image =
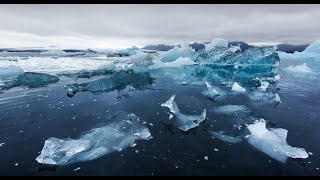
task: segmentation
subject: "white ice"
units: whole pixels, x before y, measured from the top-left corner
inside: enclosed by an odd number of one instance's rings
[[[309,73],[313,71],[308,67],[306,63],[303,63],[303,64],[295,66],[291,65],[288,65],[290,66],[285,69],[286,70],[291,72],[300,73]]]
[[[241,86],[236,82],[235,81],[231,89],[233,91],[244,92],[247,90]]]
[[[260,120],[253,124],[247,125],[248,129],[251,133],[247,139],[249,143],[249,144],[273,158],[283,163],[285,163],[288,157],[295,158],[308,158],[308,154],[305,150],[304,148],[292,147],[288,145],[286,140],[288,131],[286,129],[278,128],[277,129],[271,128],[267,129],[266,127],[266,123],[264,119],[260,119]]]
[[[149,66],[149,69],[153,69],[166,68],[175,67],[179,67],[183,66],[197,64],[189,58],[185,57],[186,58],[180,57],[174,61],[170,62],[167,62],[165,63],[161,61],[153,61],[154,63],[153,65]]]
[[[114,151],[120,151],[131,144],[132,144],[137,140],[142,139],[147,140],[152,138],[152,137],[147,127],[143,125],[139,117],[133,114],[129,114],[122,112],[116,114],[112,120],[107,121],[106,125],[91,130],[82,136],[78,139],[60,139],[52,137],[46,140],[43,148],[40,155],[36,158],[37,162],[44,164],[59,165],[69,164],[76,162],[92,160]]]
[[[170,109],[170,112],[174,114],[176,118],[175,121],[176,119],[175,123],[178,128],[183,131],[187,131],[198,126],[199,126],[199,124],[205,120],[206,116],[206,110],[205,108],[201,114],[202,115],[188,115],[181,113],[175,101],[174,100],[175,96],[174,94],[171,98],[164,103],[161,104],[162,107],[166,107]]]
[[[225,40],[221,38],[217,38],[215,39],[210,43],[205,46],[205,51],[209,51],[215,48],[216,47],[223,47],[228,48],[228,42]]]
[[[159,56],[162,62],[171,62],[176,60],[180,57],[187,57],[192,59],[192,58],[194,54],[195,50],[186,43],[182,43],[181,46],[181,47],[176,46],[172,49],[168,50],[170,51],[162,52],[159,55]]]

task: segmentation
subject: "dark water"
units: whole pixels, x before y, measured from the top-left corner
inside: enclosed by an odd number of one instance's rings
[[[320,146],[318,138],[320,134],[320,79],[318,74],[320,70],[320,62],[306,62],[314,72],[310,74],[289,73],[281,69],[291,64],[303,64],[303,60],[291,61],[282,60],[279,69],[281,77],[278,87],[282,103],[275,108],[271,105],[256,106],[248,101],[246,95],[237,95],[229,97],[222,102],[213,102],[200,93],[206,89],[204,84],[194,85],[184,85],[178,84],[168,79],[155,79],[154,87],[143,91],[132,91],[128,97],[118,98],[117,91],[106,93],[95,94],[88,92],[80,92],[71,98],[67,97],[64,86],[67,82],[63,81],[46,87],[33,89],[14,88],[0,95],[0,143],[5,143],[0,148],[0,175],[320,175]],[[135,147],[128,147],[119,152],[113,152],[95,160],[56,167],[50,167],[39,164],[35,159],[43,148],[44,141],[50,137],[63,138],[69,137],[76,139],[84,132],[91,129],[117,112],[122,110],[135,114],[148,123],[147,125],[154,139],[149,140],[140,140]],[[262,117],[270,122],[275,128],[283,128],[288,130],[287,144],[296,147],[302,147],[313,154],[306,159],[288,159],[286,164],[277,161],[246,143],[230,144],[211,137],[207,130],[221,131],[231,129],[236,122],[235,117],[216,114],[212,109],[219,105],[227,105],[229,104],[243,104],[248,106],[256,116]],[[176,101],[181,111],[186,114],[200,114],[205,107],[207,111],[207,118],[200,126],[186,133],[176,128],[168,118],[168,109],[159,105],[170,98],[174,94],[176,94]],[[73,171],[78,167],[82,168],[78,171]],[[208,160],[203,159],[207,156]]]

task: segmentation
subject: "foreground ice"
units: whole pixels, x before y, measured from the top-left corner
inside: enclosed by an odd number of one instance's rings
[[[204,109],[201,115],[188,115],[181,113],[175,101],[174,100],[175,96],[174,94],[171,98],[164,103],[161,104],[162,107],[166,107],[170,109],[170,111],[176,118],[175,124],[179,129],[183,131],[187,131],[195,127],[199,126],[199,124],[205,120],[206,116],[206,109]]]
[[[64,139],[60,139],[52,137],[46,140],[43,148],[40,155],[36,159],[38,163],[54,165],[63,165],[72,163],[76,162],[92,160],[114,151],[120,151],[130,145],[135,143],[135,141],[140,139],[147,140],[152,138],[151,134],[140,118],[133,114],[129,114],[124,112],[118,112],[115,116],[100,127],[92,129],[77,139],[72,139],[68,138]]]
[[[67,94],[69,97],[73,97],[77,92],[82,91],[89,91],[93,93],[106,92],[110,92],[116,90],[120,90],[125,89],[127,85],[131,85],[134,88],[138,90],[143,90],[153,83],[153,78],[149,75],[151,74],[146,72],[144,73],[135,73],[132,71],[119,71],[121,72],[116,72],[112,77],[108,78],[104,78],[81,84],[72,84],[66,85],[67,90]]]
[[[0,86],[0,90],[5,90],[10,89],[14,87],[23,86],[30,88],[32,88],[41,87],[49,84],[58,82],[59,80],[60,79],[56,76],[48,74],[42,73],[41,73],[26,72],[21,75],[20,74],[17,78],[10,81],[8,81],[4,82],[4,85]]]
[[[4,80],[13,79],[24,73],[23,69],[17,66],[12,65],[8,65],[10,66],[4,68],[0,68],[0,80]]]
[[[249,111],[249,109],[244,105],[225,105],[223,106],[219,106],[221,107],[214,108],[214,110],[216,113],[229,114],[234,114],[235,112],[244,111]]]
[[[303,64],[295,66],[289,65],[290,66],[285,69],[286,70],[291,72],[300,73],[309,73],[313,71],[308,67],[306,63],[303,63]]]
[[[278,53],[280,58],[283,59],[302,59],[315,60],[319,60],[320,58],[320,40],[318,40],[308,46],[305,50],[301,52],[297,52],[297,51],[292,54],[291,53],[279,52]]]
[[[308,158],[308,154],[305,150],[304,148],[292,147],[286,142],[288,130],[280,128],[275,129],[271,128],[267,129],[266,127],[266,123],[264,119],[260,119],[259,121],[253,124],[247,125],[248,129],[251,133],[247,139],[249,143],[250,144],[254,147],[270,156],[271,157],[283,163],[285,163],[288,157],[295,158]]]

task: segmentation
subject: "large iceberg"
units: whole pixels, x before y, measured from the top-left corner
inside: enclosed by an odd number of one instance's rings
[[[320,58],[320,40],[318,40],[308,46],[305,50],[301,52],[297,52],[297,51],[291,54],[291,53],[282,52],[278,52],[280,58],[283,59],[304,59],[315,60],[319,60]]]
[[[210,43],[206,45],[205,46],[205,51],[210,51],[217,47],[223,47],[228,48],[228,41],[225,40],[221,38],[217,38],[215,39]]]
[[[59,79],[57,76],[43,73],[25,72],[17,77],[17,78],[10,81],[7,81],[3,83],[5,84],[0,86],[0,90],[5,90],[10,89],[14,87],[23,86],[30,88],[42,87],[43,86],[50,84],[55,83],[59,81]]]
[[[295,158],[308,158],[308,154],[305,150],[304,148],[293,147],[287,144],[287,140],[286,142],[288,130],[280,128],[275,129],[271,128],[267,129],[266,127],[266,123],[264,119],[260,119],[260,120],[253,124],[247,125],[247,127],[250,132],[251,133],[247,139],[247,140],[252,146],[265,153],[271,157],[283,163],[285,163],[288,157]]]
[[[89,91],[93,93],[108,92],[125,89],[127,85],[131,85],[133,87],[138,90],[143,90],[147,88],[153,83],[153,79],[148,72],[140,73],[135,73],[135,72],[131,70],[129,71],[120,71],[115,73],[112,77],[108,78],[104,78],[81,84],[72,84],[66,85],[67,90],[67,94],[69,97],[73,97],[77,92],[82,91]]]
[[[120,112],[115,115],[103,125],[99,127],[93,129],[87,132],[83,135],[76,139],[67,138],[65,139],[60,139],[51,137],[45,141],[44,146],[42,150],[40,155],[36,158],[37,162],[42,164],[59,165],[63,165],[72,163],[76,162],[92,160],[114,151],[120,151],[130,145],[136,143],[134,142],[141,139],[148,140],[152,138],[152,136],[148,128],[144,125],[142,120],[137,116],[133,114],[129,114],[124,112]]]
[[[199,115],[188,115],[181,113],[175,101],[174,100],[175,96],[174,94],[171,98],[164,103],[161,104],[162,107],[166,107],[170,109],[170,111],[173,115],[175,117],[175,124],[179,129],[183,131],[187,131],[198,126],[199,126],[199,124],[205,120],[206,116],[206,109],[204,109],[202,113]],[[169,119],[171,119],[170,117]]]

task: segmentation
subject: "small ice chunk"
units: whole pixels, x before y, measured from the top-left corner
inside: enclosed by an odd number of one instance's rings
[[[279,95],[277,94],[279,93],[275,93],[275,102],[282,103],[282,102]]]
[[[208,156],[205,156],[204,159],[207,160],[208,160]]]
[[[75,169],[73,170],[75,171],[73,172],[78,171],[82,168],[78,167]]]
[[[220,149],[214,148],[214,151],[218,152],[219,150]]]
[[[134,147],[138,144],[134,143],[133,143],[129,146],[132,147]]]
[[[298,73],[309,73],[313,71],[308,67],[306,63],[303,63],[303,64],[295,66],[291,65],[288,65],[290,66],[285,69],[288,71]]]
[[[266,91],[267,87],[268,89],[269,83],[270,82],[265,81],[261,81],[261,84],[259,88],[264,91]]]
[[[4,143],[0,143],[0,147],[6,144]]]
[[[139,151],[137,150],[135,150],[135,153],[139,153]]]
[[[154,124],[150,123],[149,124],[150,126],[154,126]]]
[[[288,130],[280,128],[275,129],[273,128],[267,129],[266,127],[266,123],[264,119],[260,119],[260,120],[253,124],[247,125],[248,129],[251,133],[248,139],[249,144],[273,158],[283,163],[285,163],[288,157],[295,158],[308,158],[308,154],[305,150],[304,148],[292,147],[286,143]]]
[[[15,166],[18,166],[20,164],[16,163],[15,162]]]
[[[234,83],[231,90],[233,91],[244,92],[247,90],[241,86],[236,82],[234,82]]]
[[[308,154],[312,156],[314,154],[312,152],[308,152]]]
[[[174,117],[171,113],[169,116],[169,120],[173,118]]]
[[[162,107],[166,107],[170,109],[170,112],[176,115],[176,119],[175,124],[179,129],[183,131],[187,131],[198,126],[199,126],[199,124],[205,120],[206,116],[206,109],[204,109],[202,113],[199,115],[188,115],[181,113],[175,101],[174,100],[175,96],[174,94],[171,98],[164,103],[161,104]]]
[[[205,82],[206,86],[207,86],[207,90],[202,92],[203,95],[211,99],[215,99],[219,97],[220,98],[226,93],[217,87],[215,88],[207,82]]]

